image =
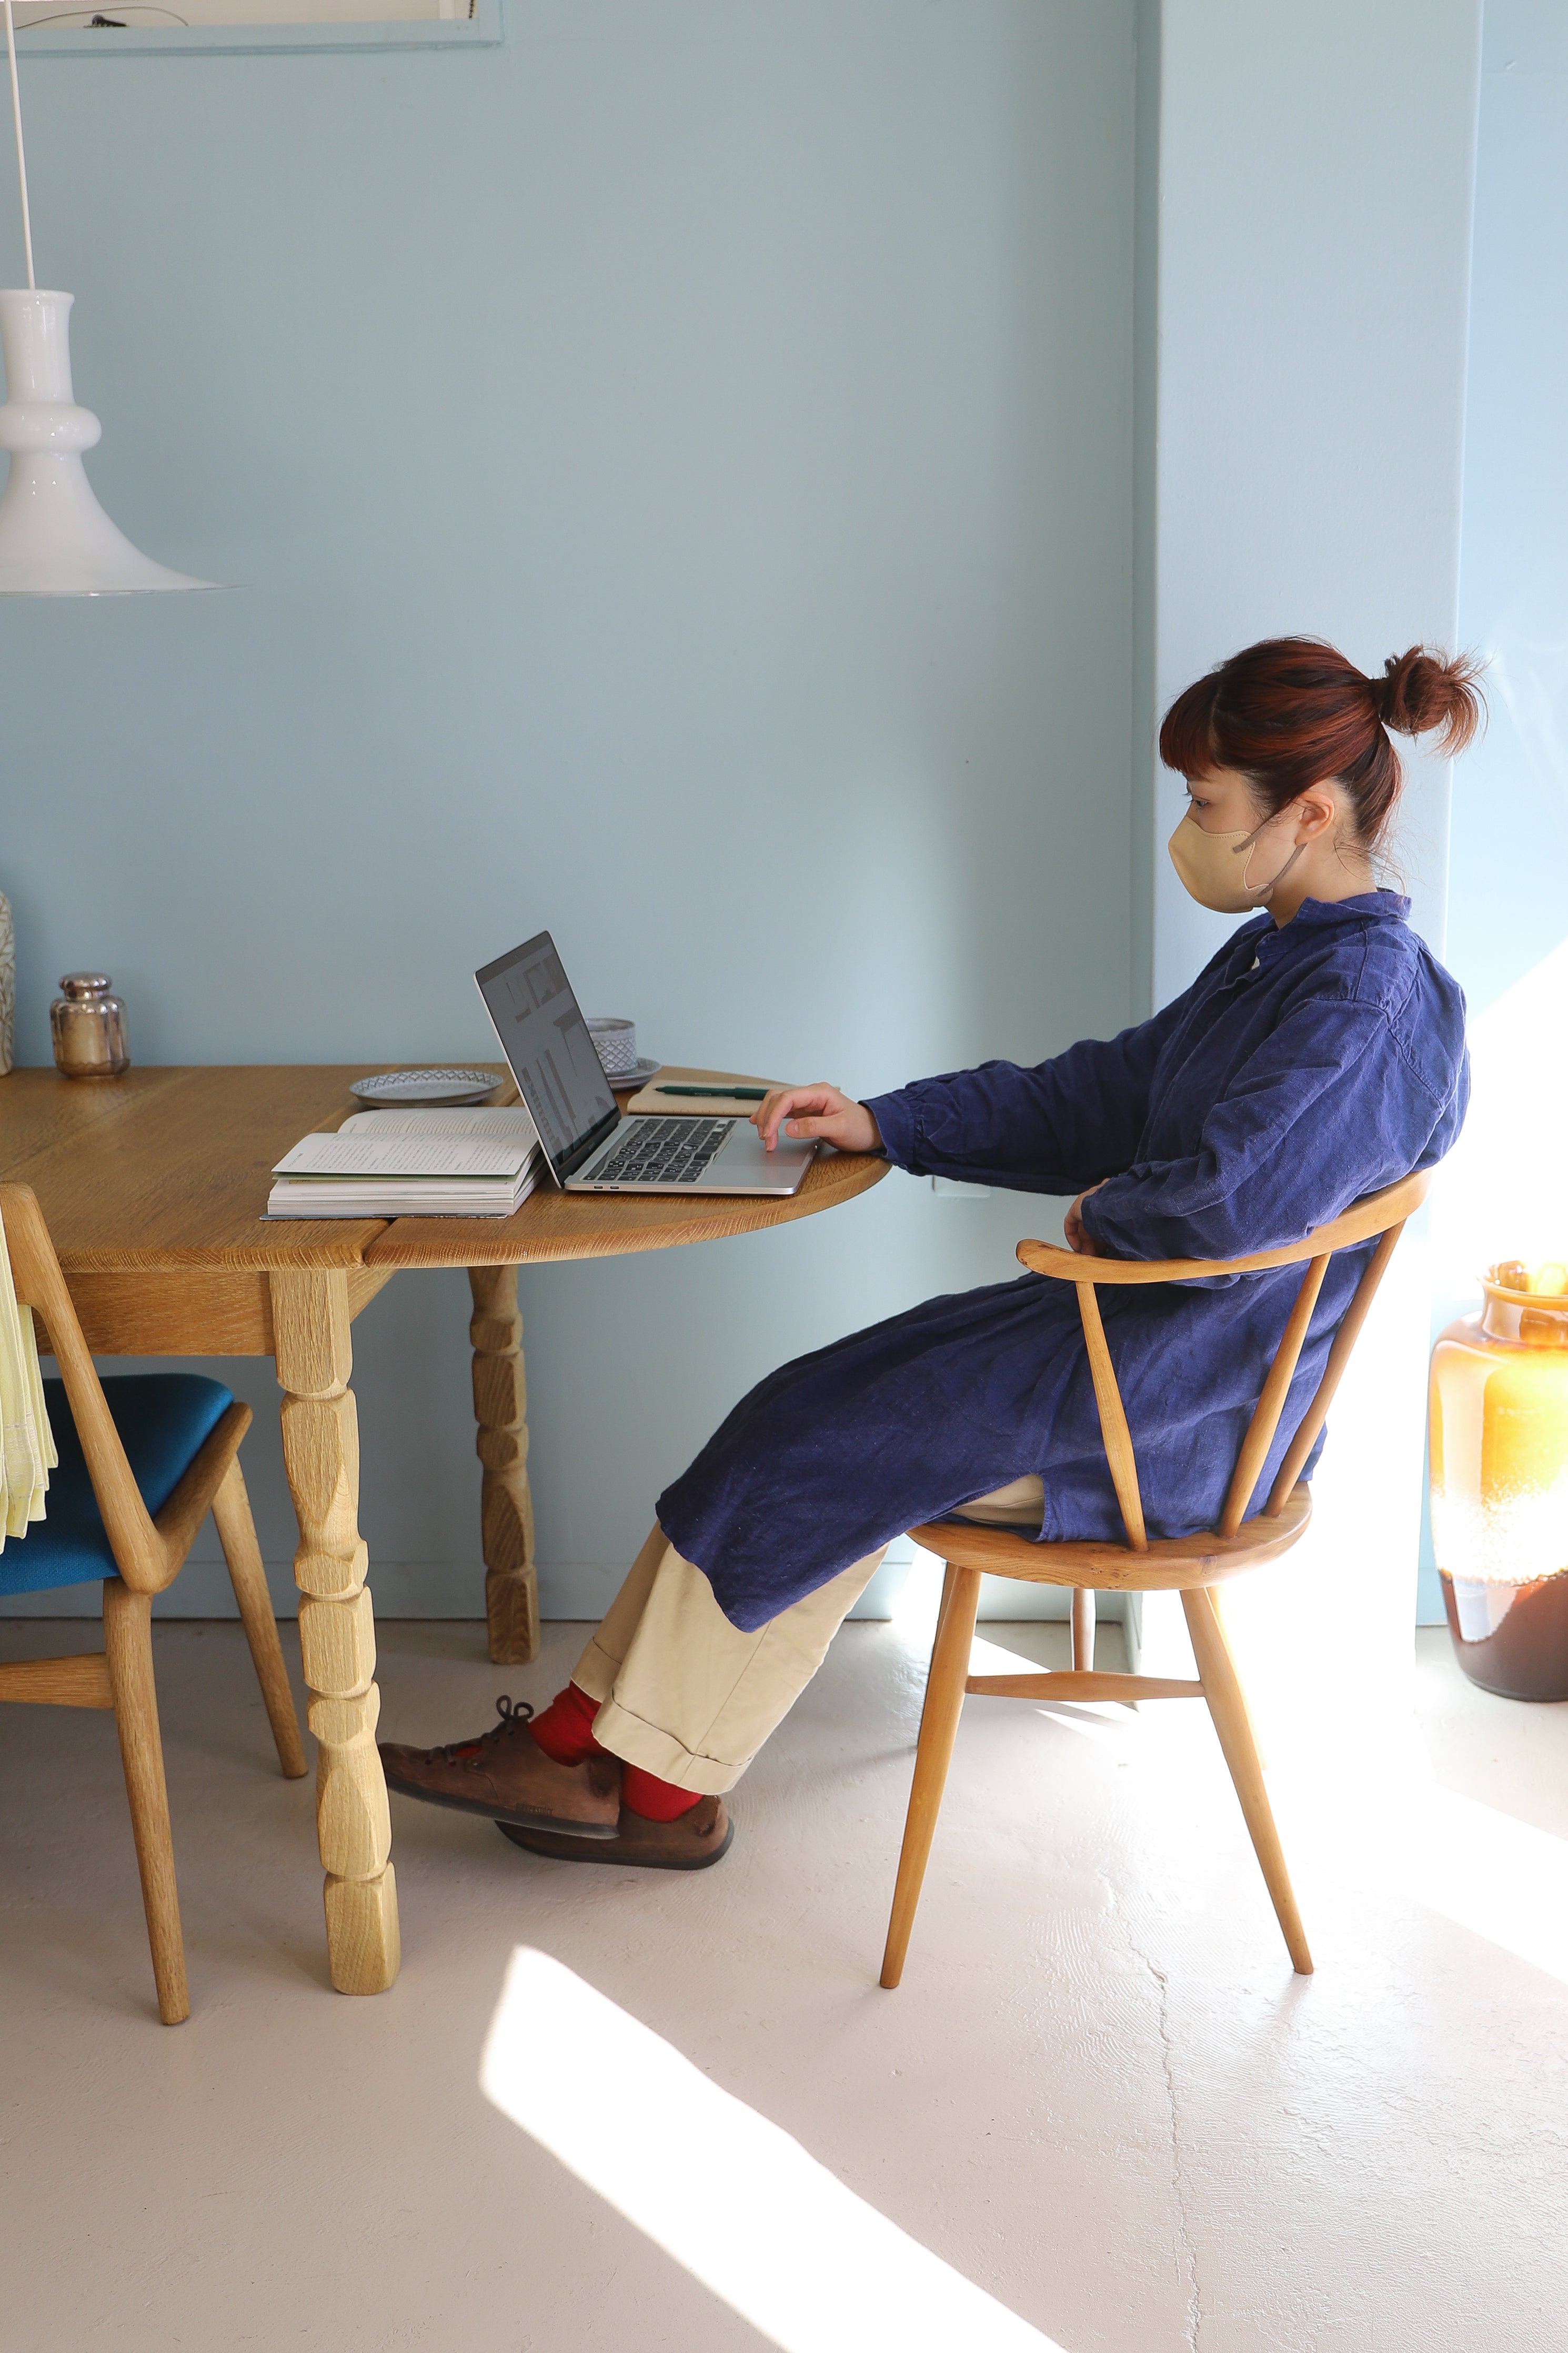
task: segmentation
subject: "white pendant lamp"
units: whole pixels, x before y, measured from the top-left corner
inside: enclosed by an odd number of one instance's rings
[[[0,596],[72,596],[207,588],[216,585],[170,569],[142,554],[104,513],[87,478],[81,457],[102,435],[98,417],[74,402],[68,342],[69,293],[36,289],[12,5],[4,1],[28,284],[26,290],[0,290],[0,352],[4,358],[6,400],[0,407],[0,448],[10,453],[9,477],[0,504]]]

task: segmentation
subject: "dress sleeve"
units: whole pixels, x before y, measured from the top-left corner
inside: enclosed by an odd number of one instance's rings
[[[1468,1085],[1463,1062],[1446,1102],[1431,1090],[1379,1008],[1357,1003],[1310,1001],[1297,1007],[1251,1058],[1205,1120],[1199,1148],[1190,1156],[1127,1165],[1083,1205],[1082,1222],[1105,1251],[1126,1258],[1229,1258],[1291,1243],[1370,1193],[1442,1156],[1458,1131]]]
[[[995,1060],[971,1071],[927,1079],[868,1101],[891,1162],[913,1173],[936,1175],[1027,1192],[1070,1195],[1130,1165],[1146,1121],[1153,1070],[1165,1040],[1179,1021],[1192,993],[1188,990],[1153,1018],[1105,1041],[1086,1040],[1033,1068]]]

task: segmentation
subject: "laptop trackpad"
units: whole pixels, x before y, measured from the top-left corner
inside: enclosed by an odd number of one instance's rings
[[[723,1146],[697,1182],[721,1189],[738,1183],[776,1186],[788,1184],[812,1159],[816,1147],[811,1140],[791,1140],[780,1134],[776,1150],[769,1154],[751,1122],[738,1119]]]

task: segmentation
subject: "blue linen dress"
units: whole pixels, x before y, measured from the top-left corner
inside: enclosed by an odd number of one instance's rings
[[[1384,890],[1331,904],[1309,899],[1282,929],[1266,913],[1245,923],[1184,993],[1150,1020],[1028,1069],[1003,1061],[923,1081],[870,1101],[888,1157],[899,1167],[1030,1193],[1068,1195],[1099,1185],[1081,1215],[1102,1250],[1126,1258],[1229,1258],[1295,1241],[1368,1194],[1441,1158],[1458,1134],[1469,1093],[1462,991],[1406,923],[1409,902]],[[1121,1537],[1073,1286],[1031,1276],[932,1300],[780,1368],[748,1394],[658,1504],[669,1542],[705,1573],[731,1622],[750,1631],[900,1533],[1032,1472],[1045,1482],[1043,1540]],[[1263,1377],[1303,1274],[1296,1266],[1180,1284],[1100,1290],[1100,1303],[1134,1444],[1150,1535],[1181,1536],[1215,1525]],[[1258,1491],[1264,1495],[1316,1388],[1332,1340],[1373,1245],[1332,1259]]]

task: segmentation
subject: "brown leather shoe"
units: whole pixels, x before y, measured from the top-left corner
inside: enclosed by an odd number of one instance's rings
[[[509,1820],[498,1820],[498,1827],[509,1840],[531,1852],[563,1860],[625,1864],[671,1870],[699,1870],[717,1862],[729,1851],[734,1830],[721,1797],[702,1797],[696,1806],[672,1822],[656,1823],[622,1807],[615,1837],[589,1841],[579,1836],[563,1836]]]
[[[614,1841],[618,1836],[620,1761],[607,1754],[568,1767],[549,1757],[526,1729],[533,1709],[503,1694],[496,1703],[500,1722],[477,1738],[425,1750],[393,1744],[378,1744],[388,1788],[426,1801],[548,1831],[570,1833],[573,1845],[582,1841]]]

